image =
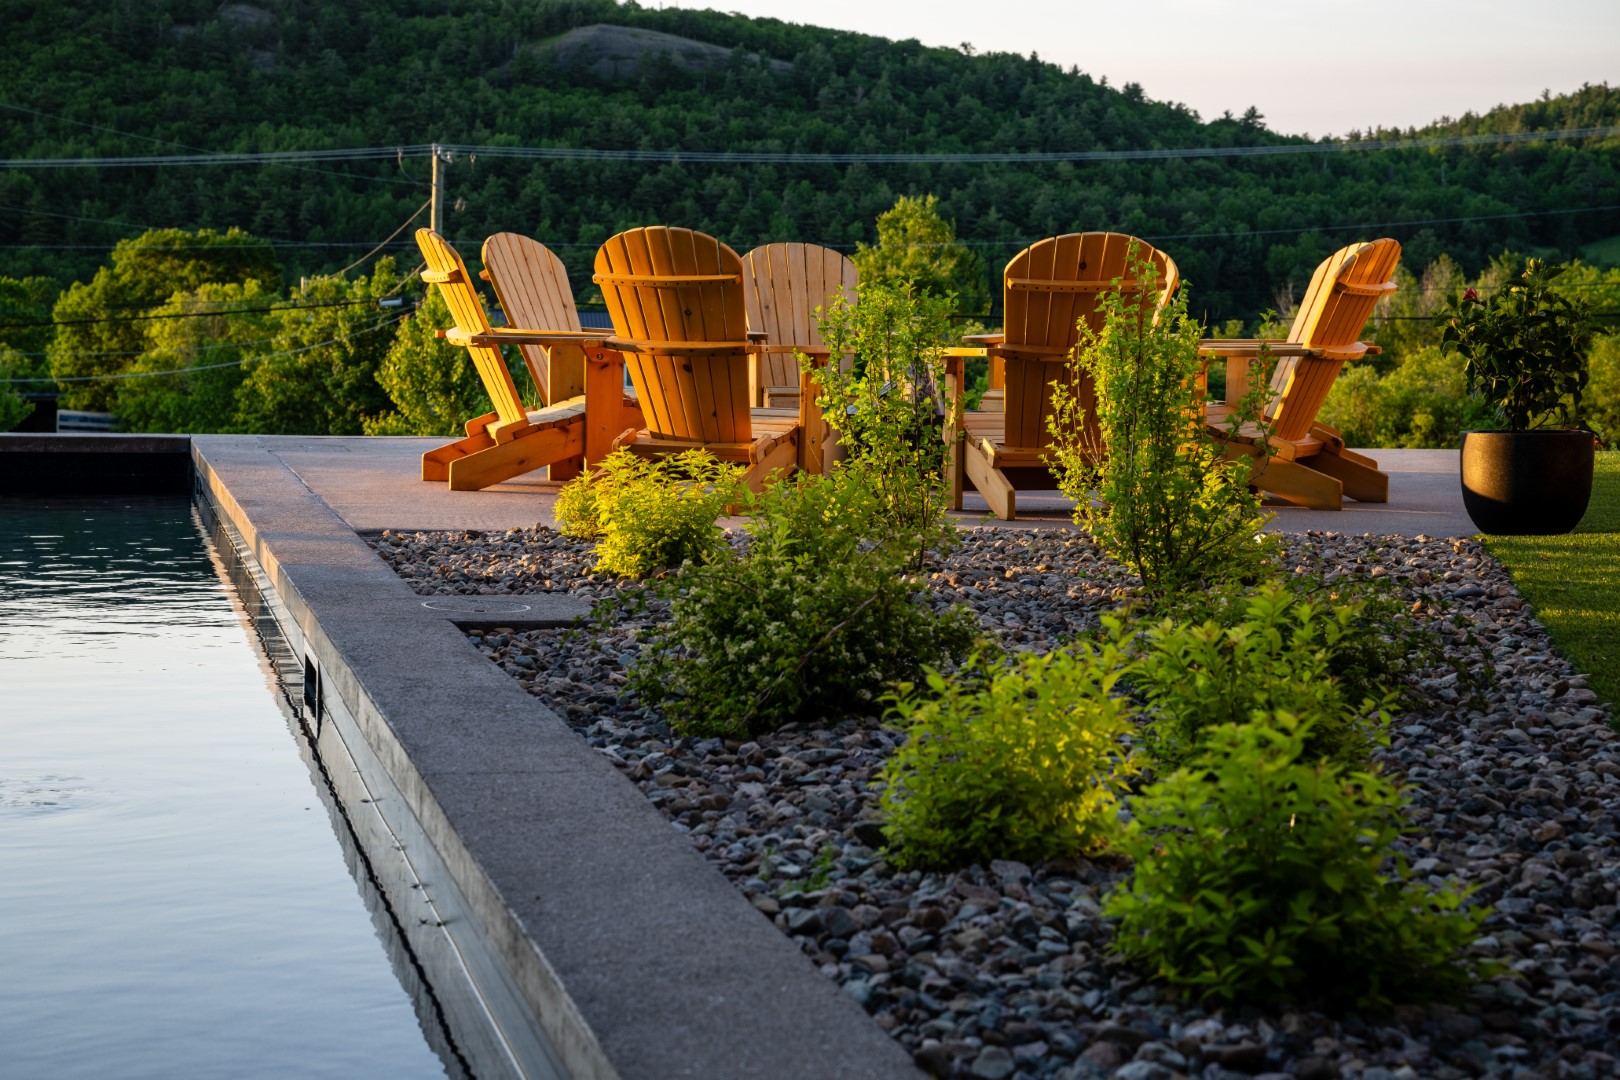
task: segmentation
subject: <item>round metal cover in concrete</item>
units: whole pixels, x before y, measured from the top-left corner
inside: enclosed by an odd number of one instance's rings
[[[457,597],[448,597],[422,601],[422,606],[431,610],[461,613],[519,613],[531,610],[531,605],[493,598]]]

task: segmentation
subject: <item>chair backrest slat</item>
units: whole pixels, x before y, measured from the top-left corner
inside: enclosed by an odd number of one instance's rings
[[[1180,282],[1177,269],[1171,257],[1133,236],[1108,232],[1087,232],[1050,237],[1028,247],[1009,261],[1004,272],[1004,318],[1006,445],[1033,448],[1049,445],[1053,380],[1067,376],[1063,363],[1078,337],[1077,324],[1083,319],[1094,331],[1100,328],[1099,298],[1116,288],[1136,292],[1145,286],[1130,276],[1129,257],[1133,244],[1139,258],[1149,260],[1158,271],[1159,308],[1167,303]],[[1094,394],[1089,379],[1082,376],[1072,390],[1087,413],[1088,436],[1095,439]]]
[[[749,329],[765,333],[768,345],[791,346],[812,352],[824,347],[815,310],[826,306],[841,292],[851,303],[855,302],[859,275],[851,259],[839,252],[816,244],[776,243],[757,247],[743,256]],[[764,355],[761,366],[761,381],[764,386],[798,386],[800,373],[791,353],[773,352]]]
[[[746,339],[747,321],[742,262],[732,249],[710,236],[687,229],[657,226],[630,230],[609,239],[598,251],[594,269],[618,337],[634,341],[679,343],[736,342],[738,348],[696,355],[664,353],[653,350],[627,352],[625,359],[653,437],[698,442],[747,442],[751,437]]]
[[[1387,238],[1347,245],[1319,264],[1296,314],[1288,342],[1339,355],[1279,359],[1270,384],[1273,400],[1270,409],[1274,435],[1285,440],[1298,440],[1307,434],[1344,363],[1345,355],[1354,350],[1379,300],[1393,290],[1392,276],[1399,260],[1400,246],[1395,240]]]
[[[532,330],[580,331],[581,325],[566,270],[560,258],[536,240],[519,234],[504,232],[491,235],[485,242],[482,252],[483,263],[509,326]],[[573,396],[553,392],[554,377],[550,350],[538,345],[524,345],[519,348],[545,402],[550,405],[554,397]]]
[[[429,271],[441,276],[436,283],[458,330],[473,335],[489,333],[490,327],[487,314],[459,254],[439,234],[423,227],[414,234]],[[467,351],[502,423],[524,422],[528,416],[501,352],[494,347],[470,346]]]

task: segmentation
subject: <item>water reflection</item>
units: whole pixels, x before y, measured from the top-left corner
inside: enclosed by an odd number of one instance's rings
[[[0,500],[0,907],[0,1043],[4,1075],[22,1077],[321,1076],[444,1076],[445,1068],[425,1042],[410,1000],[390,970],[331,824],[281,713],[265,690],[265,676],[183,498],[42,503]]]

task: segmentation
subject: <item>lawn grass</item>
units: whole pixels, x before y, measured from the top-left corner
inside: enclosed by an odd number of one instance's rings
[[[1575,533],[1559,536],[1486,536],[1487,549],[1507,566],[1522,596],[1530,603],[1536,616],[1548,629],[1557,647],[1588,678],[1591,689],[1612,705],[1620,705],[1620,450],[1598,453],[1590,506]]]

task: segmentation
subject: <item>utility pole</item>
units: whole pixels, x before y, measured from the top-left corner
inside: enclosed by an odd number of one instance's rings
[[[444,192],[442,166],[442,154],[439,144],[432,143],[430,229],[434,232],[443,235],[443,198]]]

